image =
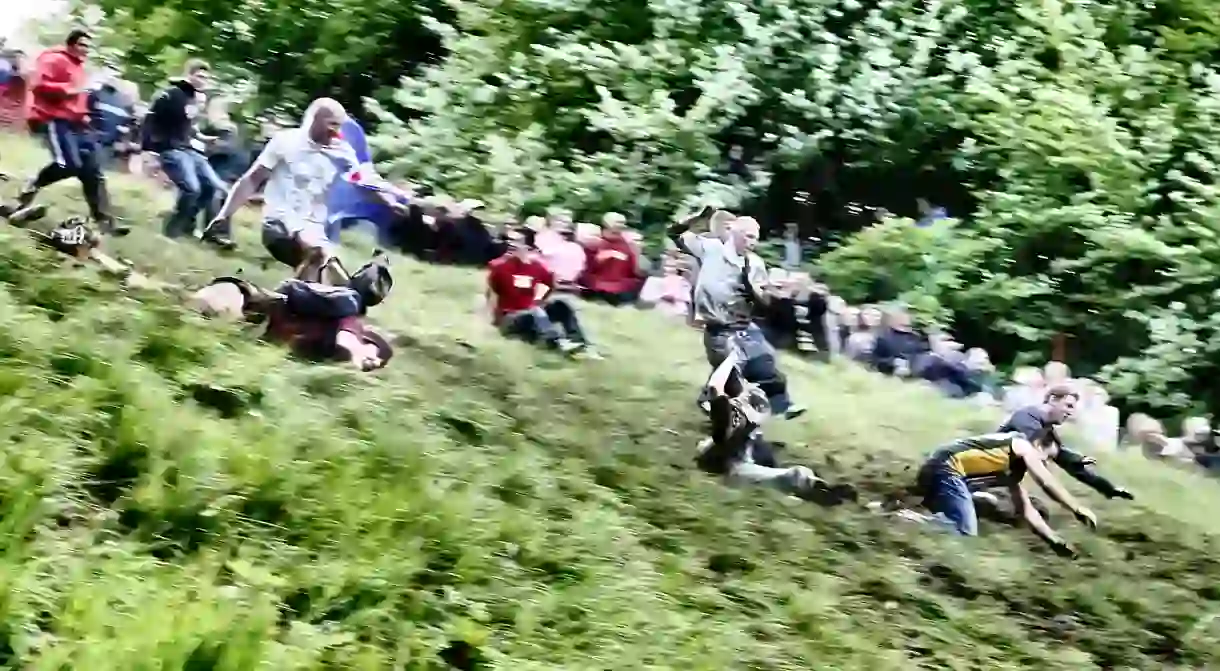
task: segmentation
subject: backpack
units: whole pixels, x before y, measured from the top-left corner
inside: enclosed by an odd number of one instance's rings
[[[336,320],[361,315],[363,310],[363,301],[356,290],[343,286],[334,286],[292,279],[280,285],[277,290],[286,297],[286,307],[291,314],[302,317],[331,320]]]

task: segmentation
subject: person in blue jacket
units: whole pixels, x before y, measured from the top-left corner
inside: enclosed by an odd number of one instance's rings
[[[377,228],[379,245],[389,246],[391,230],[396,221],[407,215],[410,199],[408,194],[390,184],[378,174],[374,165],[366,135],[361,125],[354,118],[350,118],[340,127],[341,138],[355,150],[359,165],[355,171],[339,181],[332,187],[328,196],[328,215],[327,236],[332,243],[338,243],[341,230],[364,222],[370,222]]]

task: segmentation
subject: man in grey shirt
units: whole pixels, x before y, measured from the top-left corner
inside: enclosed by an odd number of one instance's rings
[[[708,220],[713,214],[710,208],[704,208],[700,213],[670,226],[668,233],[679,249],[695,257],[700,265],[694,291],[694,311],[704,328],[704,343],[707,359],[714,369],[735,349],[740,352],[744,379],[761,387],[767,395],[773,414],[792,419],[803,413],[805,409],[793,405],[787,391],[786,378],[778,369],[775,350],[767,341],[762,331],[752,320],[755,306],[771,299],[767,291],[768,277],[765,263],[751,251],[758,240],[760,232],[758,221],[748,217],[735,218],[728,226],[727,234],[723,239],[698,234],[690,230],[695,223]]]

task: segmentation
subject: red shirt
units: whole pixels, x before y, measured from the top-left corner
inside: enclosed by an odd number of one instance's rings
[[[549,289],[554,287],[554,279],[552,274],[540,260],[532,256],[524,261],[513,254],[507,254],[492,261],[488,267],[488,286],[495,298],[495,318],[497,322],[507,314],[531,309],[538,304],[537,287],[542,284]]]
[[[83,61],[70,54],[65,47],[56,47],[45,51],[37,57],[30,85],[32,100],[30,120],[44,123],[53,120],[63,120],[79,124],[88,122],[88,95],[85,91],[86,77]],[[76,95],[66,95],[70,91],[75,91]]]
[[[641,281],[638,275],[638,261],[636,252],[627,240],[621,236],[609,236],[590,242],[586,249],[587,262],[583,284],[587,289],[600,293],[621,293],[632,292],[639,288]]]
[[[266,334],[269,340],[286,345],[297,354],[309,358],[329,359],[335,355],[336,341],[339,332],[348,331],[362,340],[364,336],[364,329],[361,319],[353,316],[335,320],[300,317],[289,313],[285,310],[277,310],[270,313]]]

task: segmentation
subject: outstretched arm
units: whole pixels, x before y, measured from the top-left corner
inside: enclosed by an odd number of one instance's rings
[[[1034,533],[1047,543],[1058,553],[1064,555],[1070,555],[1074,554],[1073,550],[1053,531],[1032,503],[1027,491],[1019,482],[1010,487],[1011,497],[1018,517],[1026,522]]]
[[[1063,487],[1046,467],[1038,450],[1029,442],[1020,438],[1013,440],[1013,452],[1024,461],[1030,474],[1035,480],[1053,499],[1072,512],[1077,513],[1081,508],[1072,495]]]
[[[1106,478],[1096,472],[1094,468],[1096,461],[1092,458],[1069,449],[1060,447],[1055,459],[1056,464],[1071,476],[1081,482],[1110,499],[1117,498],[1133,500],[1134,496],[1128,491],[1114,484]]]
[[[705,222],[710,218],[715,209],[706,204],[701,210],[670,225],[667,229],[667,235],[680,250],[701,259],[702,248],[699,242],[698,235],[690,229]]]

